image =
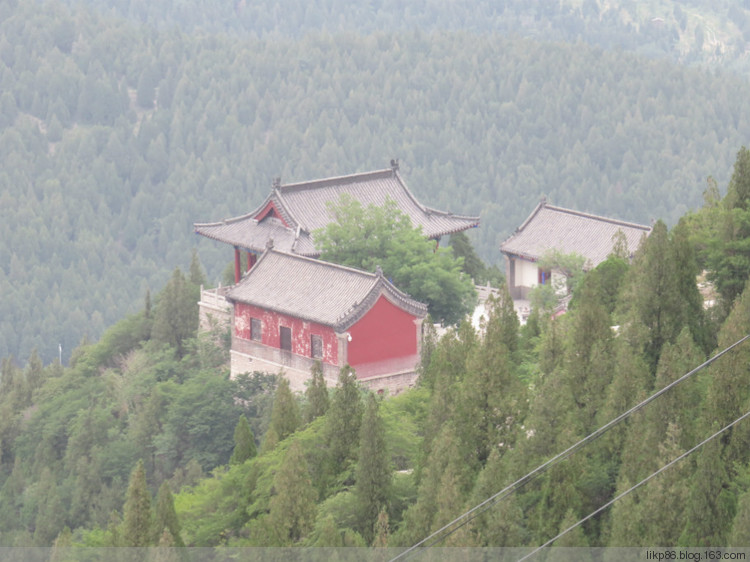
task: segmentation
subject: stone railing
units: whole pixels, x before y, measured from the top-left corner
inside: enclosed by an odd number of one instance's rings
[[[219,287],[211,289],[204,289],[201,285],[201,297],[198,303],[199,309],[199,327],[201,331],[210,331],[217,328],[221,329],[225,329],[231,325],[233,312],[232,306],[225,298],[231,287]]]

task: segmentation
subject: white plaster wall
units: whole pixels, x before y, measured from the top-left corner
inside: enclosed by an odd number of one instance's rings
[[[516,270],[515,285],[525,287],[535,287],[538,283],[538,268],[537,263],[519,259],[516,262]]]

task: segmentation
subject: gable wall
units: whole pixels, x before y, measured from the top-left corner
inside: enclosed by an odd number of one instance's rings
[[[322,362],[334,365],[338,365],[338,341],[333,329],[327,326],[303,320],[243,303],[234,303],[234,333],[235,337],[250,341],[251,318],[259,318],[262,323],[262,344],[274,348],[280,348],[280,327],[291,327],[292,341],[292,353],[306,357],[311,357],[311,334],[322,336],[323,348]]]
[[[356,323],[348,330],[352,338],[347,347],[348,363],[355,369],[357,365],[396,358],[412,356],[418,353],[418,328],[415,317],[393,304],[381,295],[372,308]]]
[[[279,219],[285,226],[290,227],[276,207],[273,201],[269,201],[269,202],[254,218],[259,222],[268,216],[275,217]]]

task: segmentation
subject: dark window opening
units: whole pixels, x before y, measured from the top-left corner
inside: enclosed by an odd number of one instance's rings
[[[262,341],[262,323],[260,319],[255,318],[251,318],[251,327],[250,334],[251,340],[258,341]]]
[[[538,283],[542,285],[549,283],[551,279],[551,271],[539,268],[538,271]]]
[[[318,335],[311,335],[311,356],[314,358],[322,358],[323,354],[323,346],[322,337]]]
[[[282,326],[280,329],[280,348],[283,350],[290,351],[292,350],[291,335],[291,328]]]

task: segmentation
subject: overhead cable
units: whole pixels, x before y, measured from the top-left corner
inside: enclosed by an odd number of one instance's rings
[[[489,508],[496,502],[503,499],[544,473],[547,469],[570,456],[579,449],[597,439],[607,431],[660,396],[706,367],[750,338],[749,334],[724,349],[698,366],[599,428],[565,450],[534,469],[522,477],[457,517],[439,529],[394,557],[390,562],[405,559],[421,547],[429,548],[440,542],[452,534]]]
[[[520,562],[529,558],[544,548],[550,545],[563,536],[586,521],[604,510],[620,499],[633,491],[675,464],[727,430],[741,421],[750,416],[750,411],[748,411],[689,450],[679,456],[645,478],[586,516],[537,548],[517,561]]]

